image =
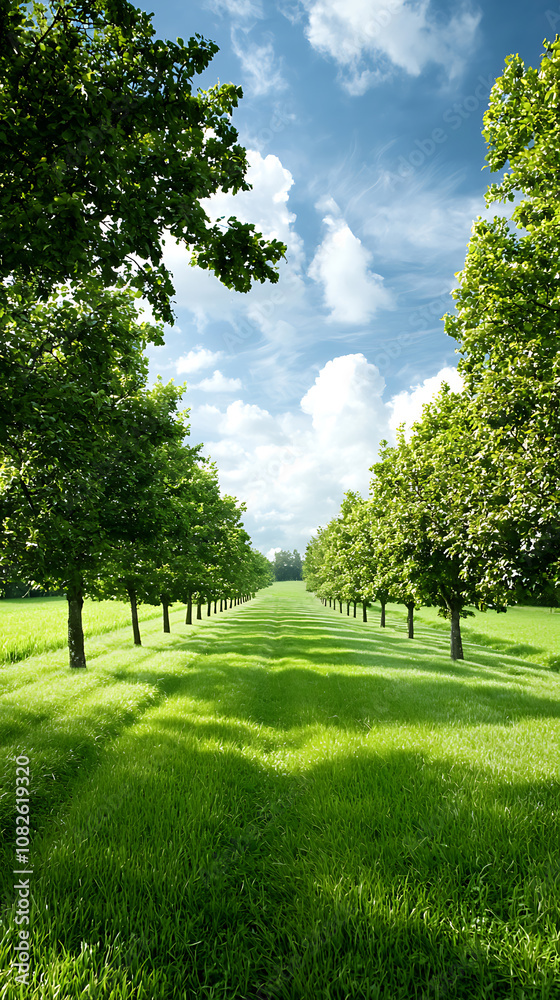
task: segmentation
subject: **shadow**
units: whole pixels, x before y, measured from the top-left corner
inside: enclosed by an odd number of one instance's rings
[[[38,847],[34,931],[63,995],[72,996],[102,976],[107,994],[119,982],[123,996],[226,998],[230,1000],[346,1000],[419,1000],[523,997],[532,1000],[557,997],[557,960],[550,959],[543,927],[560,887],[560,864],[554,865],[549,848],[557,836],[555,816],[560,788],[558,781],[512,782],[476,767],[429,757],[419,749],[367,747],[317,762],[296,774],[274,768],[274,745],[266,765],[251,759],[239,749],[247,734],[242,724],[186,721],[179,702],[174,715],[155,714],[149,730],[128,732],[121,753],[112,756],[94,793],[84,789],[66,814],[64,831]],[[87,817],[116,794],[121,796],[92,833]],[[48,977],[35,956],[35,969]]]
[[[560,718],[557,678],[485,648],[458,664],[448,660],[447,637],[429,647],[388,632],[378,636],[360,622],[333,623],[323,608],[272,614],[265,600],[236,610],[229,619],[208,620],[203,629],[146,637],[144,647],[130,650],[129,667],[103,660],[101,683],[71,722],[10,702],[12,737],[33,743],[34,791],[34,968],[55,995],[80,996],[93,981],[105,995],[158,999],[192,997],[202,1000],[410,1000],[553,999],[558,996],[558,953],[546,949],[556,930],[560,867],[553,860],[559,781],[515,781],[513,764],[501,772],[476,763],[477,745],[488,742],[488,761],[508,728],[533,718]],[[103,687],[116,681],[123,688],[113,710],[103,705]],[[3,884],[5,902],[13,900],[10,854]],[[537,681],[549,683],[550,692],[538,693]],[[443,729],[449,736],[438,751],[437,739]],[[458,740],[470,764],[454,752]],[[14,829],[10,802],[5,827]],[[523,752],[523,726],[514,736]]]
[[[461,629],[464,648],[475,647],[483,647],[512,657],[535,656],[539,655],[544,658],[541,667],[545,667],[544,660],[548,654],[545,648],[526,643],[520,643],[510,639],[502,639],[498,637],[486,635],[477,631],[476,627],[469,624],[474,619],[466,619],[461,622]],[[423,639],[427,638],[429,634],[448,634],[449,625],[442,620],[431,622],[416,618],[416,630],[418,635],[422,634]],[[387,623],[397,631],[405,633],[407,628],[406,619],[406,612],[396,612],[393,605],[387,615]],[[534,668],[539,669],[538,664],[527,664]]]

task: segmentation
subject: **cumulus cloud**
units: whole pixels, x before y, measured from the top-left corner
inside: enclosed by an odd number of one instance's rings
[[[295,229],[296,216],[288,209],[289,193],[294,181],[290,171],[285,168],[278,157],[271,154],[264,157],[257,151],[248,150],[248,164],[247,179],[253,189],[235,194],[220,192],[201,203],[212,220],[234,216],[244,223],[251,222],[268,239],[278,239],[288,246],[287,261],[280,263],[278,284],[255,283],[250,292],[243,294],[227,289],[212,272],[190,266],[191,257],[186,248],[171,241],[166,242],[164,260],[173,275],[178,307],[188,309],[195,319],[201,332],[212,321],[228,322],[235,327],[248,322],[258,331],[263,331],[272,339],[284,339],[284,330],[278,328],[290,310],[298,310],[304,295],[304,285],[301,273],[303,258],[303,243]],[[233,343],[238,345],[244,338],[233,338]]]
[[[440,370],[435,376],[427,378],[420,384],[408,390],[403,391],[396,395],[388,404],[392,412],[389,421],[389,428],[394,432],[401,424],[405,423],[405,431],[410,431],[414,422],[421,419],[423,406],[435,397],[444,382],[448,384],[451,390],[455,392],[462,392],[464,385],[463,378],[455,368],[449,366]]]
[[[236,378],[229,378],[223,375],[222,371],[215,370],[212,376],[204,379],[200,382],[190,386],[191,389],[198,389],[206,392],[223,393],[234,392],[242,388],[242,384],[240,380]]]
[[[306,35],[313,48],[336,61],[341,69],[343,86],[353,95],[363,94],[370,87],[389,78],[396,69],[416,77],[431,63],[441,66],[448,77],[453,78],[463,70],[466,59],[473,47],[481,13],[464,2],[448,17],[437,11],[430,0],[327,0],[302,0],[308,15]]]
[[[179,358],[176,364],[177,374],[189,374],[209,367],[222,357],[222,352],[214,352],[199,345]]]
[[[325,303],[330,310],[331,321],[353,324],[366,324],[378,310],[392,308],[391,294],[384,286],[382,277],[369,269],[372,255],[351,230],[344,220],[328,214],[323,221],[327,228],[327,233],[313,260],[309,270],[310,277],[322,285]]]
[[[255,544],[264,551],[273,547],[302,550],[318,525],[325,524],[337,513],[344,492],[351,489],[367,494],[371,474],[368,470],[375,460],[381,439],[394,440],[394,430],[398,423],[419,418],[422,404],[435,394],[444,380],[454,389],[461,388],[456,369],[445,368],[419,385],[388,400],[384,400],[385,382],[377,367],[360,353],[336,357],[325,364],[302,397],[299,408],[275,415],[262,407],[236,400],[223,409],[213,405],[193,410],[192,440],[204,439],[206,452],[217,462],[223,489],[247,502],[246,524]]]

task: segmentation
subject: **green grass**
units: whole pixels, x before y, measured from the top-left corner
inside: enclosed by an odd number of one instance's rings
[[[410,642],[399,627],[380,631],[374,614],[366,625],[324,608],[298,584],[276,584],[248,604],[185,628],[180,611],[172,615],[172,635],[162,635],[157,621],[145,623],[143,648],[129,648],[127,630],[90,639],[90,670],[70,675],[64,653],[56,650],[1,670],[0,725],[5,760],[0,803],[4,856],[0,996],[2,1000],[88,998],[108,1000],[409,1000],[556,1000],[560,995],[560,866],[558,822],[560,743],[560,677],[501,650],[470,644],[465,662],[450,662],[446,632],[426,626],[424,635]],[[32,982],[18,992],[10,965],[15,934],[13,897],[13,757],[24,752],[31,760],[33,841]]]
[[[489,611],[482,613],[473,608],[474,616],[462,620],[461,628],[466,656],[470,646],[483,644],[499,651],[522,657],[528,661],[540,665],[548,666],[552,664],[556,670],[560,661],[560,611],[542,607],[511,606],[505,614]],[[438,615],[437,608],[422,608],[414,614],[418,636],[429,636],[427,629],[436,629],[449,635],[449,624]],[[401,605],[388,605],[389,620],[394,627],[405,628],[406,612]],[[375,608],[373,614],[375,622],[379,609]]]
[[[67,642],[67,600],[62,597],[35,598],[0,600],[0,663],[16,662],[30,656],[66,646]],[[83,615],[84,633],[86,638],[115,630],[130,622],[130,608],[128,604],[117,601],[94,601],[86,599],[84,603]],[[150,605],[140,605],[138,611],[140,622],[153,619],[161,614],[161,609]]]

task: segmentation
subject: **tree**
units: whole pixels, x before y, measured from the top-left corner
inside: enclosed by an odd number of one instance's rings
[[[272,564],[264,555],[257,550],[251,548],[250,561],[250,569],[251,585],[248,592],[253,593],[259,590],[272,585],[275,579]]]
[[[297,580],[302,580],[302,565],[301,558],[297,550],[289,551],[282,550],[275,553],[274,570],[276,581]]]
[[[460,394],[452,393],[445,384],[434,402],[424,406],[422,420],[414,424],[409,441],[405,436],[403,427],[398,430],[396,447],[381,446],[380,461],[372,467],[371,495],[376,511],[384,511],[385,536],[392,539],[391,544],[400,561],[399,578],[414,602],[439,605],[440,613],[451,622],[451,659],[463,659],[460,619],[473,613],[467,607],[484,600],[487,606],[502,606],[507,598],[507,586],[494,583],[491,588],[484,580],[484,557],[472,546],[467,560],[464,556],[465,547],[469,548],[469,526],[479,503],[481,467],[471,433],[469,401]]]
[[[227,287],[247,292],[252,280],[277,282],[275,266],[286,250],[278,240],[265,241],[252,225],[230,218],[212,223],[201,202],[218,191],[248,190],[246,154],[229,119],[243,92],[230,83],[193,93],[193,78],[207,68],[218,47],[200,36],[174,42],[156,39],[150,16],[123,0],[53,0],[50,9],[41,4],[4,0],[0,9],[0,116],[4,128],[0,150],[0,207],[3,235],[0,257],[0,281],[32,281],[38,294],[45,297],[56,284],[97,274],[105,285],[115,285],[126,276],[142,289],[158,317],[171,322],[172,280],[162,260],[164,234],[190,248],[192,263],[212,270]]]
[[[494,172],[508,165],[501,181],[488,187],[487,203],[517,201],[510,218],[476,219],[455,298],[458,311],[446,317],[446,331],[457,340],[462,357],[459,364],[471,402],[472,431],[478,451],[480,469],[492,468],[486,479],[485,494],[470,520],[471,551],[486,552],[484,578],[488,587],[506,584],[511,591],[533,592],[536,598],[560,578],[560,421],[560,364],[557,333],[560,311],[560,276],[557,263],[560,250],[559,186],[557,165],[560,154],[560,38],[547,44],[539,70],[525,66],[519,56],[508,57],[503,76],[496,81],[484,119],[489,168]]]
[[[146,391],[147,363],[142,351],[154,328],[139,323],[132,293],[105,290],[92,278],[73,294],[38,303],[21,326],[13,310],[7,329],[8,335],[0,344],[0,370],[6,390],[2,398],[0,497],[2,532],[0,539],[0,574],[5,581],[17,575],[31,585],[66,590],[68,605],[70,666],[85,667],[85,658],[81,618],[84,593],[93,589],[118,534],[124,530],[122,494],[126,492],[139,504],[153,474],[152,451],[166,441],[184,437],[185,427],[175,414],[181,391],[172,384]]]

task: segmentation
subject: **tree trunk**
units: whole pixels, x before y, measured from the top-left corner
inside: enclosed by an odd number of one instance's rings
[[[169,608],[169,603],[162,597],[163,621],[163,633],[170,633]]]
[[[348,600],[347,605],[347,616],[351,615],[350,614],[350,603]]]
[[[192,625],[192,598],[193,597],[189,596],[187,604],[187,610],[186,615],[185,624]]]
[[[201,601],[197,602],[197,612],[196,616],[197,620],[203,619],[202,618],[202,606]]]
[[[363,622],[367,622],[367,604],[366,602],[362,602],[362,606],[363,612],[362,618]]]
[[[385,628],[386,626],[386,620],[385,611],[386,603],[385,601],[381,601],[381,612],[380,627]]]
[[[339,600],[339,610],[342,615],[343,612],[343,606],[342,601]]]
[[[230,606],[229,604],[230,610],[233,606],[233,599],[230,598]]]
[[[127,588],[131,609],[131,615],[134,643],[134,644],[138,646],[142,645],[140,634],[138,619],[137,602],[135,589]]]
[[[452,660],[464,659],[461,634],[460,619],[460,612],[461,608],[459,606],[451,607],[451,624],[450,651]]]
[[[217,601],[214,601],[214,614],[218,613],[217,612]]]
[[[83,628],[82,620],[83,597],[79,586],[69,588],[67,593],[68,613],[68,637],[69,665],[71,669],[81,668],[86,669]]]
[[[356,618],[356,613],[357,603],[355,600],[353,603],[353,617]]]
[[[408,638],[413,640],[414,636],[414,616],[415,602],[410,602],[406,604],[408,615],[407,614],[408,634]]]
[[[211,616],[211,612],[212,602],[210,601],[207,606],[207,616],[209,617]]]

